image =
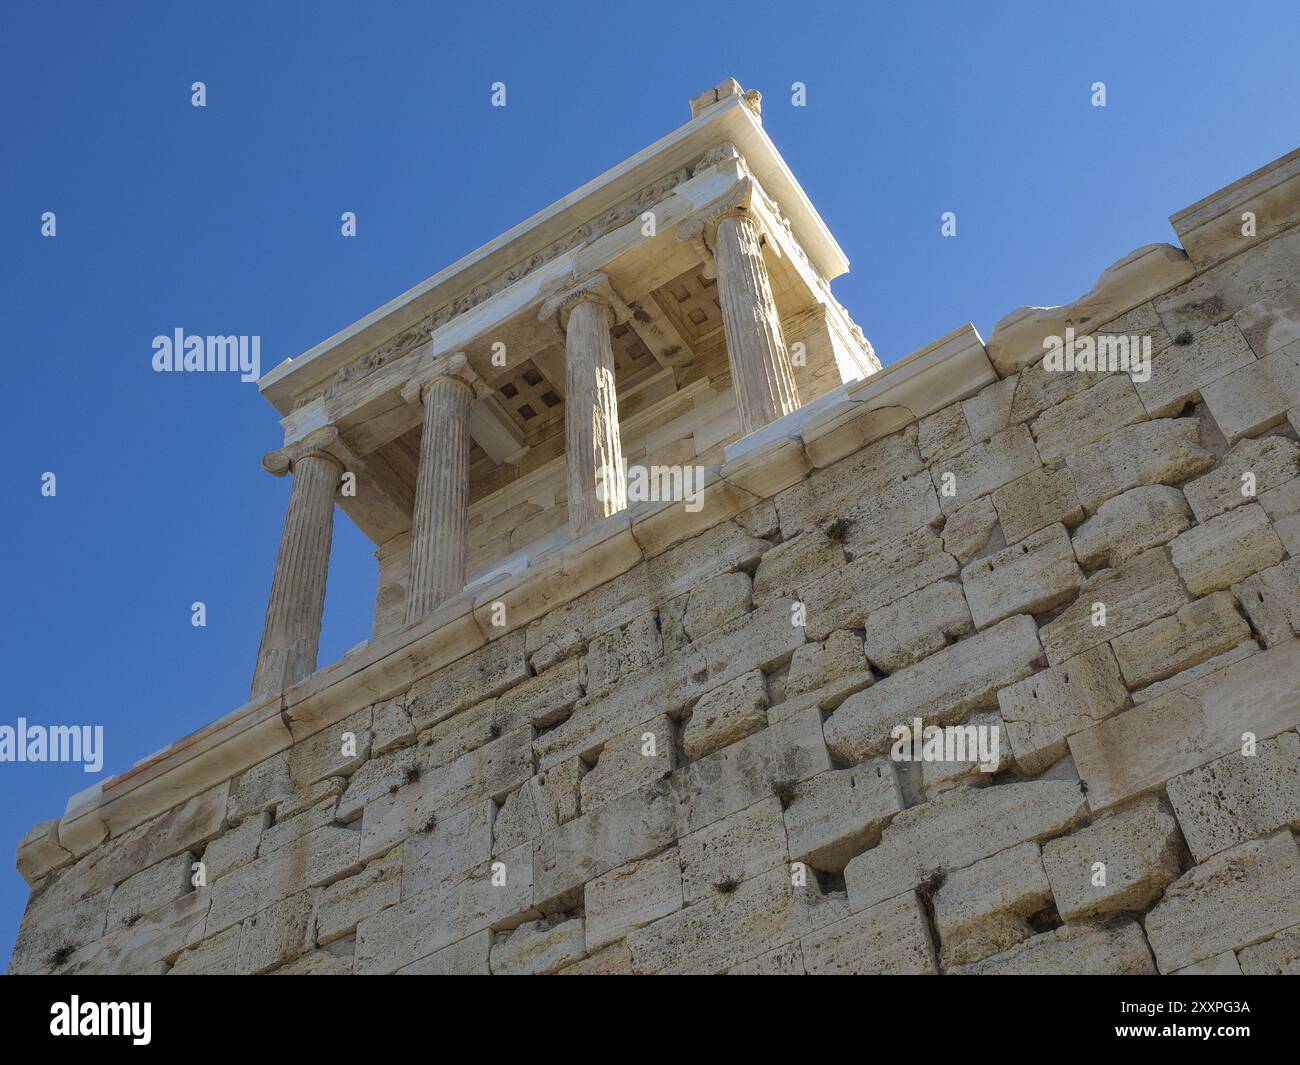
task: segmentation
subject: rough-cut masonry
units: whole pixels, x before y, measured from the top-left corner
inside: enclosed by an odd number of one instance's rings
[[[285,416],[286,442],[267,467],[297,473],[251,702],[73,801],[63,818],[33,827],[17,855],[32,892],[10,967],[17,973],[1300,973],[1300,272],[1300,151],[1244,178],[1172,218],[1182,245],[1139,248],[1067,308],[1023,308],[1000,322],[987,346],[968,325],[882,371],[828,287],[843,258],[760,130],[756,97],[729,81],[693,101],[691,125],[267,379],[262,388]],[[327,527],[336,501],[375,539],[381,565],[374,640],[330,667],[314,669]],[[705,467],[695,501],[638,499],[593,496],[592,471],[621,456]],[[1071,327],[1079,337],[1150,337],[1150,366],[1054,368],[1043,342]],[[895,742],[914,726],[964,726],[965,752]],[[357,472],[358,496],[336,495],[335,472]],[[515,361],[502,370],[487,358],[499,336]]]

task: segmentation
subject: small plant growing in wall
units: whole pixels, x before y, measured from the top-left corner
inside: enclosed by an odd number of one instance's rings
[[[420,834],[429,834],[436,828],[438,821],[436,815],[430,815],[421,826],[419,830]]]
[[[783,780],[772,781],[771,788],[773,795],[779,799],[783,809],[788,808],[793,802],[796,796],[795,781]]]
[[[841,543],[843,542],[854,523],[851,519],[841,517],[827,525],[823,531],[827,538],[834,542]]]
[[[1194,338],[1192,332],[1188,329],[1184,329],[1173,338],[1173,343],[1180,346],[1186,346],[1191,344]]]
[[[728,877],[715,883],[713,886],[719,894],[730,894],[736,891],[739,886],[740,881],[732,877]]]
[[[59,967],[66,963],[71,957],[74,952],[74,948],[69,945],[58,947],[48,955],[46,960],[49,967]]]

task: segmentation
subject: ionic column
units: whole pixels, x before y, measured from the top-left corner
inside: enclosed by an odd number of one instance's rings
[[[616,369],[609,331],[621,306],[602,274],[596,276],[544,305],[542,318],[556,312],[565,335],[566,357],[566,455],[568,475],[568,511],[571,536],[576,537],[596,523],[626,507],[626,477],[620,438],[615,375]]]
[[[408,625],[431,615],[440,604],[464,590],[467,575],[470,441],[469,416],[474,400],[491,393],[460,352],[414,376],[402,392],[410,403],[423,405],[423,422],[410,547],[410,577],[407,598],[406,618]]]
[[[765,263],[762,256],[761,232],[755,218],[742,208],[728,209],[717,221],[713,246],[726,342],[742,433],[747,434],[798,408],[799,402],[789,354],[784,340]]]
[[[251,689],[253,699],[276,693],[310,675],[316,668],[331,543],[335,495],[345,463],[325,448],[338,444],[338,431],[331,427],[315,430],[298,445],[266,454],[262,467],[278,477],[292,470],[292,488]]]

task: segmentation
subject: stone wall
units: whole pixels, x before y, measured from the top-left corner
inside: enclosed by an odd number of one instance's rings
[[[10,968],[13,972],[278,973],[1280,973],[1300,971],[1300,394],[1300,229],[1289,223],[1211,257],[1182,257],[1186,280],[1144,302],[1118,306],[1103,332],[1151,336],[1155,354],[1149,381],[1109,372],[1053,372],[989,341],[1001,378],[876,440],[850,403],[774,436],[765,481],[727,515],[642,552],[626,572],[546,611],[378,701],[358,696],[326,726],[172,808],[71,852],[57,822],[36,826],[20,848],[19,865],[34,887]],[[998,727],[993,762],[897,760],[892,729],[914,722]]]

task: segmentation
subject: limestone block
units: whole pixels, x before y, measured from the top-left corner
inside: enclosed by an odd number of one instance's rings
[[[483,930],[537,916],[531,905],[533,892],[531,850],[527,844],[475,870],[470,876],[455,884],[441,883],[359,922],[356,941],[355,971],[358,975],[393,972]]]
[[[495,701],[494,722],[499,733],[503,734],[526,724],[539,728],[546,727],[564,718],[583,694],[584,675],[582,661],[577,658],[570,658],[509,689]]]
[[[942,528],[943,549],[959,562],[966,562],[987,544],[999,520],[994,505],[994,497],[983,496],[950,512]]]
[[[1202,661],[1230,650],[1251,637],[1250,627],[1237,611],[1232,593],[1221,591],[1182,606],[1175,614],[1118,637],[1112,643],[1119,666],[1130,688],[1137,688],[1171,676]]]
[[[1077,599],[1040,631],[1049,662],[1055,666],[1091,648],[1174,612],[1189,600],[1178,574],[1171,564],[1164,548],[1155,548],[1092,575],[1081,586]],[[1097,603],[1105,607],[1104,624],[1093,624],[1101,615],[1096,609]]]
[[[901,811],[884,831],[879,845],[851,860],[844,870],[850,907],[855,913],[918,885],[936,873],[963,867],[1022,842],[1057,834],[1078,824],[1087,811],[1086,800],[1076,781],[1030,781],[979,788],[960,787],[946,792],[924,804]]]
[[[1198,522],[1205,522],[1233,508],[1246,504],[1268,492],[1296,479],[1300,472],[1300,444],[1281,436],[1241,439],[1213,470],[1187,483],[1183,490]],[[1246,474],[1252,475],[1254,483],[1251,492],[1243,479]]]
[[[934,922],[941,941],[941,961],[945,969],[953,965],[967,963],[1003,951],[1035,934],[1028,919],[1047,908],[1051,900],[1051,889],[1043,869],[1039,844],[1029,841],[998,853],[947,875],[934,897]]]
[[[1052,464],[1080,451],[1115,429],[1145,419],[1146,413],[1133,382],[1126,374],[1118,373],[1106,377],[1096,384],[1045,411],[1029,425],[1043,463]]]
[[[239,776],[231,788],[226,817],[233,826],[249,815],[274,808],[281,800],[293,795],[294,787],[288,764],[289,754],[286,750],[252,767]]]
[[[334,954],[329,949],[312,950],[289,962],[271,971],[269,975],[291,976],[342,975],[352,975],[354,958],[351,953],[341,954]]]
[[[580,780],[581,807],[584,812],[590,813],[628,792],[641,790],[670,773],[675,765],[672,723],[665,715],[660,715],[610,740],[601,749],[598,761]]]
[[[943,548],[938,536],[928,528],[921,528],[892,543],[857,558],[842,569],[815,582],[805,589],[802,600],[806,608],[806,632],[809,639],[822,640],[833,630],[860,628],[870,611],[887,605],[910,593],[958,572],[957,562]]]
[[[663,655],[663,641],[659,631],[658,616],[653,612],[647,612],[626,625],[595,638],[589,646],[587,658],[587,692],[593,696],[603,695],[612,689],[623,678],[647,667]]]
[[[362,868],[359,849],[361,834],[353,828],[332,825],[321,828],[243,866],[232,871],[212,884],[210,891],[212,904],[208,917],[207,934],[215,933],[294,893],[339,879]]]
[[[168,974],[172,976],[191,975],[214,975],[223,976],[235,974],[242,931],[242,925],[234,925],[220,933],[202,940],[180,954]]]
[[[1203,398],[1215,422],[1230,444],[1245,436],[1252,436],[1284,421],[1288,410],[1300,403],[1300,342],[1294,342],[1257,360],[1249,362],[1202,389]]]
[[[1175,971],[1170,975],[1242,975],[1242,969],[1238,963],[1237,956],[1231,951],[1226,951],[1220,955]]]
[[[580,783],[586,767],[580,759],[574,757],[552,766],[531,778],[527,786],[532,790],[541,830],[548,831],[568,822],[578,815],[580,803]]]
[[[527,679],[530,675],[525,653],[525,630],[517,629],[490,641],[484,646],[416,682],[408,691],[408,706],[414,727],[419,732],[480,702],[496,696]]]
[[[727,969],[727,975],[773,976],[806,975],[800,942],[796,941],[776,948],[755,958]]]
[[[771,950],[773,946],[794,940],[809,931],[807,908],[800,900],[786,868],[779,868],[745,882],[728,893],[715,893],[711,898],[681,910],[631,933],[627,938],[636,971],[643,974],[712,974],[739,965]]]
[[[1269,517],[1277,534],[1292,557],[1300,557],[1300,476],[1260,494],[1259,500]]]
[[[275,813],[276,827],[280,828],[280,823],[289,820],[300,822],[299,814],[315,810],[319,818],[318,824],[333,820],[339,799],[345,790],[347,782],[343,777],[329,777],[306,788],[300,789],[277,806]],[[283,835],[278,831],[277,836]]]
[[[719,574],[705,582],[690,593],[682,623],[685,632],[691,640],[698,640],[725,624],[747,613],[752,607],[751,577],[743,571]]]
[[[519,728],[435,771],[417,772],[414,779],[399,786],[396,791],[379,795],[366,803],[362,820],[362,857],[368,859],[389,849],[427,824],[431,816],[443,817],[487,798],[503,797],[532,775],[531,728]]]
[[[68,959],[69,953],[104,936],[106,930],[107,913],[112,887],[107,887],[81,898],[69,898],[48,888],[30,898],[20,926],[10,962],[10,974],[23,974],[61,970]]]
[[[1169,542],[1191,525],[1191,509],[1178,488],[1162,485],[1151,485],[1134,488],[1101,504],[1096,513],[1075,530],[1072,540],[1076,556],[1081,564],[1089,569],[1118,564],[1152,547]]]
[[[1265,941],[1243,948],[1237,955],[1241,973],[1245,975],[1300,975],[1300,925],[1279,932]]]
[[[1040,357],[1031,365],[1024,368],[1013,378],[1007,378],[1017,382],[1008,417],[1010,424],[1026,422],[1084,390],[1094,386],[1110,376],[1106,371],[1086,371],[1062,372],[1047,369],[1045,362]]]
[[[974,627],[962,586],[954,581],[940,581],[925,588],[909,594],[893,603],[869,613],[864,624],[864,647],[866,656],[875,667],[886,673],[892,673],[922,659],[946,646],[957,638],[969,634]]]
[[[329,777],[351,775],[370,755],[372,710],[367,707],[312,735],[297,741],[289,752],[289,770],[292,781],[300,789]]]
[[[1001,689],[998,693],[1000,711],[1016,761],[1026,774],[1037,775],[1067,754],[1066,738],[1111,716],[1127,706],[1128,694],[1113,654],[1108,644],[1100,644],[1075,657]]]
[[[534,863],[536,902],[540,906],[610,870],[653,854],[674,842],[674,810],[668,781],[660,781],[642,791],[629,793],[595,810],[541,835],[536,844]]]
[[[863,648],[863,640],[848,631],[838,630],[829,634],[824,642],[805,644],[794,651],[785,683],[786,703],[797,702],[798,697],[830,689],[827,693],[842,696],[869,686],[873,679]]]
[[[930,476],[923,470],[887,486],[875,494],[862,497],[847,517],[850,523],[844,536],[844,548],[850,558],[879,550],[917,529],[937,523],[941,518],[941,510]]]
[[[1174,817],[1155,799],[1144,799],[1063,837],[1044,843],[1042,859],[1060,915],[1068,922],[1087,916],[1147,909],[1179,874],[1180,835]]]
[[[178,956],[182,950],[199,942],[203,935],[210,900],[205,892],[193,891],[173,900],[137,921],[79,949],[60,972],[79,975],[158,975],[164,971],[164,962]]]
[[[688,758],[697,759],[722,748],[766,727],[768,699],[765,676],[757,669],[708,692],[697,702],[683,732],[683,749]]]
[[[1200,863],[1222,850],[1287,825],[1300,828],[1300,734],[1285,731],[1274,739],[1259,742],[1252,756],[1237,751],[1168,781],[1168,794],[1191,853]]]
[[[1300,559],[1293,558],[1263,570],[1232,586],[1232,592],[1248,616],[1255,631],[1267,646],[1272,647],[1289,642],[1295,634],[1300,634]]]
[[[371,756],[377,756],[412,743],[416,733],[403,697],[377,703],[372,707]]]
[[[1273,292],[1236,312],[1232,318],[1256,356],[1262,357],[1300,339],[1300,284],[1294,284]]]
[[[191,891],[191,867],[195,860],[194,853],[185,852],[133,875],[117,887],[109,902],[107,917],[107,929],[111,934],[121,927],[135,924],[140,918]]]
[[[786,836],[780,799],[771,797],[682,837],[679,842],[682,893],[686,905],[691,905],[788,862]]]
[[[397,969],[397,975],[422,975],[439,976],[462,975],[490,975],[489,957],[492,937],[491,931],[484,929]]]
[[[1250,945],[1278,931],[1300,923],[1300,855],[1293,835],[1285,830],[1269,837],[1240,844],[1189,870],[1169,887],[1161,901],[1145,916],[1147,936],[1161,972],[1171,972],[1226,951]]]
[[[968,965],[954,966],[949,972],[953,975],[1154,975],[1155,967],[1141,926],[1134,921],[1125,919],[1113,923],[1068,925],[1033,937],[1007,951]]]
[[[779,520],[773,499],[764,499],[749,510],[737,515],[733,520],[751,535],[760,538],[771,538],[779,535]]]
[[[258,912],[243,922],[235,969],[237,974],[259,974],[290,961],[312,948],[314,908],[317,892],[311,889],[281,900]]]
[[[1137,382],[1137,391],[1147,412],[1154,417],[1173,416],[1187,403],[1200,395],[1202,389],[1242,366],[1255,361],[1255,356],[1236,324],[1231,321],[1225,321],[1196,334],[1189,344],[1174,343],[1153,359],[1149,381]]]
[[[1134,487],[1159,483],[1176,484],[1210,467],[1214,458],[1199,445],[1199,426],[1194,418],[1168,418],[1142,422],[1116,430],[1093,445],[1068,457],[1067,465],[1073,475],[1078,497],[1085,510],[1093,514],[1105,500]]]
[[[1063,524],[1056,524],[1032,534],[1020,542],[988,556],[968,563],[962,570],[962,585],[975,625],[982,629],[1017,614],[1032,614],[1046,611],[1072,598],[1082,584],[1084,577],[1076,562],[1069,535]]]
[[[677,847],[671,847],[659,855],[615,868],[588,882],[584,890],[586,950],[592,952],[625,937],[627,933],[677,911],[683,906],[682,878]]]
[[[499,933],[493,939],[490,954],[490,966],[494,975],[527,975],[548,974],[580,958],[584,950],[584,921],[582,917],[572,918],[549,917],[523,924],[512,930]]]
[[[540,831],[540,826],[531,786],[525,783],[501,800],[493,821],[493,856],[497,855],[536,838]]]
[[[915,892],[908,891],[802,938],[801,944],[806,972],[811,975],[916,975],[937,973],[934,945],[921,903]]]
[[[58,819],[37,823],[25,833],[18,847],[16,863],[18,870],[28,884],[32,885],[47,872],[71,863],[74,859],[73,854],[58,843]]]
[[[677,807],[677,824],[682,834],[693,832],[831,768],[831,761],[822,734],[820,710],[813,707],[785,719],[676,771],[670,780]]]
[[[1243,733],[1250,732],[1263,740],[1300,724],[1300,640],[1260,652],[1071,736],[1068,742],[1082,779],[1087,780],[1089,804],[1098,811],[1157,787],[1174,777],[1241,748]]]
[[[803,532],[766,552],[760,562],[753,579],[753,598],[755,603],[763,603],[776,598],[797,596],[800,590],[827,573],[842,568],[846,562],[844,550],[840,543],[828,538],[822,530],[816,529]]]
[[[1252,639],[1243,642],[1229,651],[1205,660],[1164,680],[1154,683],[1134,692],[1132,696],[1134,705],[1149,701],[1210,674],[1221,670],[1232,664],[1256,653],[1262,648]]]
[[[416,748],[416,764],[422,773],[436,769],[488,744],[499,734],[496,727],[496,700],[490,699],[442,720],[418,733]]]
[[[1256,502],[1221,515],[1184,532],[1172,541],[1170,548],[1173,563],[1191,593],[1198,596],[1229,586],[1280,561],[1285,555],[1285,549],[1273,529],[1263,508]]]
[[[1041,467],[1041,462],[1028,427],[1017,425],[999,433],[986,442],[978,443],[952,459],[935,464],[930,470],[942,510],[947,513],[978,497],[989,493]]]
[[[918,447],[921,460],[927,465],[953,457],[970,447],[974,442],[961,403],[954,403],[920,420],[918,424]]]
[[[793,799],[783,813],[790,857],[822,870],[839,872],[852,857],[878,842],[882,828],[905,806],[894,767],[888,759],[881,759],[848,769],[828,771],[801,782],[795,787]]]
[[[891,728],[921,717],[926,724],[946,724],[958,721],[970,711],[995,707],[997,690],[1030,674],[1042,654],[1033,618],[1018,615],[950,646],[846,699],[826,720],[824,729],[827,745],[835,756],[852,765],[889,747]]]
[[[1010,767],[1012,756],[1007,735],[999,714],[995,712],[973,714],[961,727],[967,730],[965,740],[968,757],[957,759],[925,759],[919,764],[921,785],[929,797],[960,784],[985,785],[996,774]],[[981,734],[988,736],[988,745],[981,751],[979,738]],[[981,757],[987,752],[988,758]]]
[[[973,441],[986,440],[1012,424],[1011,412],[1019,381],[1017,374],[990,384],[974,395],[960,402]]]
[[[1038,531],[1059,522],[1069,526],[1077,525],[1084,516],[1071,471],[1065,466],[1035,470],[997,489],[991,497],[1007,543],[1015,544]]]
[[[316,942],[322,946],[353,933],[360,921],[399,901],[401,897],[403,847],[398,847],[388,854],[372,862],[357,874],[322,888],[317,906],[316,923]]]
[[[557,975],[572,975],[576,976],[597,975],[635,975],[630,949],[624,939],[610,944],[575,962],[557,971]]]
[[[415,747],[404,747],[372,758],[353,774],[335,812],[336,819],[343,823],[349,823],[361,817],[364,807],[370,802],[403,786],[415,766],[416,752]]]
[[[492,823],[493,803],[483,800],[457,813],[427,824],[404,841],[398,849],[401,853],[400,893],[402,898],[410,898],[441,884],[458,882],[472,870],[488,860],[492,853]]]

